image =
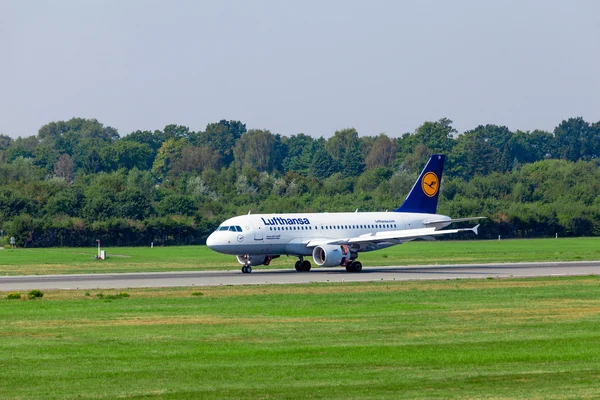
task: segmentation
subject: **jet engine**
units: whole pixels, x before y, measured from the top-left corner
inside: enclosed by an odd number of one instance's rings
[[[344,265],[348,262],[351,257],[351,253],[349,248],[345,245],[325,245],[321,246],[318,246],[313,249],[313,258],[315,263],[319,266],[328,267],[335,266]]]
[[[243,265],[257,266],[258,265],[269,265],[272,259],[280,256],[278,255],[274,256],[262,255],[238,255],[236,257],[238,262]]]

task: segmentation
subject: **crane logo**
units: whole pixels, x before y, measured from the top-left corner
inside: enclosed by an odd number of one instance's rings
[[[427,172],[423,177],[421,181],[422,191],[423,189],[424,194],[428,196],[428,197],[432,197],[436,195],[438,191],[439,187],[439,180],[437,176],[434,172]]]

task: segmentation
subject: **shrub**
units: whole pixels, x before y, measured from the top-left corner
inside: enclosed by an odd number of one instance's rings
[[[130,295],[126,292],[122,292],[118,293],[108,295],[98,294],[97,293],[97,297],[103,299],[101,298],[108,300],[113,300],[130,297]]]
[[[21,299],[21,294],[18,292],[10,292],[12,293],[8,293],[8,296],[7,294],[6,299]]]
[[[192,296],[203,296],[203,293],[201,292],[194,292],[193,291]]]
[[[91,296],[90,292],[85,292],[85,296],[87,297]]]
[[[40,298],[44,296],[43,292],[39,290],[35,289],[28,292],[28,298],[31,299]]]

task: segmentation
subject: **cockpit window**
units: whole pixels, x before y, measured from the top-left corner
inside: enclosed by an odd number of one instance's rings
[[[231,226],[229,229],[229,231],[231,231],[236,232],[236,227],[235,226]]]
[[[242,232],[242,228],[240,226],[236,226],[236,231],[238,232]]]
[[[221,231],[225,231],[229,230],[229,227],[227,226],[222,226],[217,230]]]

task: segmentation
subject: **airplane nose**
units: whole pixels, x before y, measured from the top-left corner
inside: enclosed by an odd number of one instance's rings
[[[216,242],[215,234],[213,233],[207,238],[206,243],[207,247],[211,249],[215,246]]]

